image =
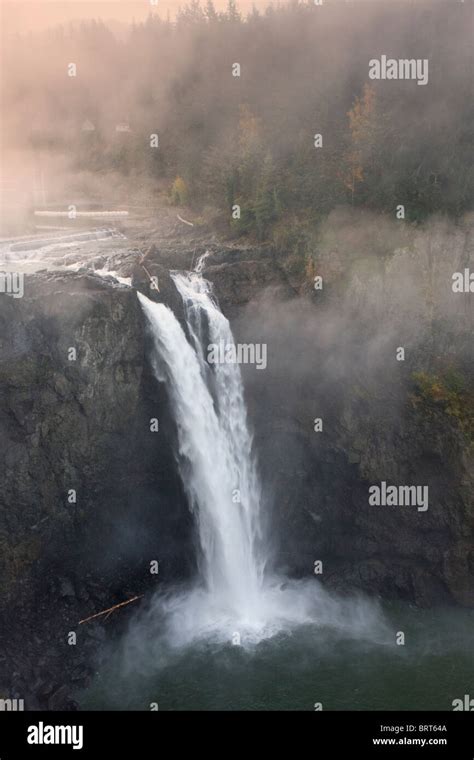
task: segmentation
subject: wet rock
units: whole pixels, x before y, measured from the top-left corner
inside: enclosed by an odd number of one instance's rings
[[[59,595],[64,598],[68,598],[75,597],[75,591],[72,582],[66,578],[62,578],[59,583]]]
[[[52,694],[49,697],[47,703],[47,710],[58,711],[67,710],[70,705],[69,688],[67,685],[63,685],[58,688],[54,690]]]
[[[106,630],[100,624],[88,623],[87,636],[97,642],[104,642],[107,637]]]

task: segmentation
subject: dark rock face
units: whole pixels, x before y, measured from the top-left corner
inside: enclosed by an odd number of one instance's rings
[[[149,374],[145,361],[145,340],[143,319],[135,292],[129,288],[111,285],[96,277],[35,276],[30,286],[31,295],[17,301],[5,297],[0,303],[2,338],[1,370],[4,393],[1,422],[3,490],[2,497],[8,508],[2,511],[1,539],[4,544],[2,575],[3,590],[6,595],[16,582],[15,569],[24,575],[32,562],[44,562],[47,555],[61,566],[74,564],[81,553],[77,534],[84,530],[97,555],[93,562],[107,565],[110,558],[99,529],[108,525],[108,545],[116,543],[115,551],[133,541],[124,534],[123,520],[127,503],[138,503],[137,494],[152,469],[172,490],[179,485],[170,448],[171,432],[166,437],[150,432],[148,413],[163,422],[167,415],[166,398]],[[71,542],[77,546],[71,557]],[[126,550],[133,555],[132,545]]]
[[[128,598],[130,586],[142,592],[155,589],[156,584],[187,577],[194,569],[192,523],[177,472],[173,452],[174,423],[163,387],[152,377],[146,359],[144,322],[135,291],[95,276],[40,274],[25,278],[25,297],[15,300],[4,295],[0,301],[0,368],[2,395],[0,418],[2,490],[0,518],[2,623],[0,633],[5,660],[0,663],[0,682],[7,692],[15,687],[30,707],[69,707],[60,690],[65,678],[62,668],[84,669],[90,632],[77,626],[79,620]],[[76,657],[66,645],[68,632],[80,630]],[[43,684],[44,676],[38,661],[51,671],[50,684]],[[159,576],[149,573],[152,560],[159,561]],[[159,419],[159,432],[150,431],[150,419]],[[10,681],[17,662],[16,682]],[[21,651],[18,633],[22,630]]]
[[[402,598],[423,606],[453,601],[470,607],[474,604],[472,521],[473,461],[465,440],[455,423],[447,423],[441,411],[428,420],[423,411],[413,409],[408,398],[399,408],[399,416],[387,414],[383,402],[370,405],[370,416],[366,403],[348,400],[330,409],[322,392],[305,401],[303,394],[296,419],[286,419],[280,395],[267,389],[252,397],[251,410],[255,421],[257,449],[261,452],[261,467],[272,512],[273,538],[277,547],[275,563],[287,573],[306,576],[312,573],[315,560],[323,561],[322,581],[343,592],[358,589],[387,598]],[[423,484],[429,487],[429,506],[426,512],[418,511],[416,506],[374,506],[369,504],[369,487],[382,481],[392,484]],[[314,433],[312,422],[324,410],[324,432]]]
[[[56,278],[38,281],[34,286],[34,295],[17,301],[2,299],[1,312],[3,347],[1,361],[2,383],[5,395],[2,407],[2,448],[4,481],[3,496],[9,508],[2,511],[2,537],[8,548],[2,553],[5,564],[1,575],[6,590],[15,581],[11,571],[18,563],[24,570],[29,560],[37,560],[40,542],[50,531],[57,536],[59,524],[67,534],[79,517],[92,515],[97,500],[102,501],[111,465],[103,454],[117,446],[127,429],[128,416],[132,417],[138,403],[143,351],[139,315],[131,292],[108,288],[97,278],[80,277],[72,282]],[[77,503],[68,503],[68,489],[77,491]],[[123,455],[122,443],[117,449],[118,461]],[[14,558],[18,555],[24,560],[17,563]]]
[[[213,284],[222,309],[230,320],[237,318],[241,307],[259,296],[263,283],[266,287],[272,287],[277,296],[285,299],[294,294],[281,272],[271,259],[267,257],[254,260],[248,260],[217,264],[213,260],[206,269],[206,276]]]
[[[467,260],[474,258],[471,231],[433,228],[398,251],[382,267],[379,259],[370,260],[370,247],[364,239],[365,259],[348,262],[338,250],[338,227],[331,229],[331,264],[338,277],[325,276],[324,290],[282,300],[273,287],[261,291],[253,302],[239,309],[233,329],[238,342],[267,344],[268,368],[243,367],[250,417],[254,425],[274,545],[276,565],[291,574],[311,575],[315,561],[323,561],[322,581],[343,591],[357,588],[389,598],[400,597],[425,606],[449,601],[472,607],[474,601],[474,457],[472,429],[474,389],[472,343],[473,315],[468,293],[459,296],[451,290],[452,271],[461,271]],[[429,509],[420,512],[416,506],[369,505],[369,487],[383,482],[397,486],[427,486],[429,495]],[[420,372],[430,391],[421,393],[416,378]],[[324,238],[315,271],[324,269]],[[341,226],[340,240],[351,239],[352,232]],[[397,348],[404,347],[404,360],[396,360]],[[315,420],[321,418],[324,429],[315,431]],[[349,257],[353,249],[345,242]]]

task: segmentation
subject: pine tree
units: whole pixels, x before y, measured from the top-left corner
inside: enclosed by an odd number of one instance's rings
[[[241,17],[240,13],[237,8],[236,0],[228,0],[227,6],[226,15],[227,20],[234,22],[241,22]]]
[[[205,12],[205,15],[209,23],[215,23],[218,19],[218,15],[214,5],[213,0],[207,0]]]
[[[276,191],[273,185],[273,162],[270,154],[267,154],[264,161],[261,178],[253,208],[254,210],[256,228],[259,239],[265,238],[271,224],[276,220],[278,200]]]

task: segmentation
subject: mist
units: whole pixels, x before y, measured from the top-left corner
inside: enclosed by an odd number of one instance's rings
[[[336,205],[346,203],[386,213],[404,203],[407,219],[418,220],[440,210],[459,216],[470,207],[473,188],[473,114],[471,69],[472,51],[470,25],[466,21],[467,7],[459,3],[334,2],[318,5],[296,2],[243,13],[231,1],[225,11],[195,2],[182,8],[172,21],[152,13],[144,20],[137,19],[118,34],[113,24],[93,17],[33,32],[5,34],[3,60],[7,74],[2,83],[4,176],[3,227],[11,232],[28,222],[27,206],[82,202],[129,203],[145,188],[167,197],[177,176],[186,183],[181,199],[208,218],[206,208],[218,208],[221,222],[233,234],[251,233],[262,239],[273,239],[281,226],[289,227],[294,216],[314,224]],[[369,61],[380,56],[429,60],[429,83],[373,81],[369,77]],[[241,220],[232,225],[229,210],[235,202],[241,206]],[[315,133],[322,135],[322,150],[313,146]]]
[[[1,630],[0,685],[34,709],[186,709],[270,709],[445,710],[467,697],[474,675],[470,644],[474,601],[472,532],[473,410],[474,103],[472,96],[472,4],[455,0],[311,0],[276,3],[223,0],[136,2],[54,2],[4,3],[0,209],[0,302],[2,401],[0,412],[0,465],[6,509],[0,510]],[[387,487],[401,498],[386,500]]]

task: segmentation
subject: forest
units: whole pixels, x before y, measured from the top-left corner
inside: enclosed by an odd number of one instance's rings
[[[87,174],[106,179],[110,173],[121,176],[130,192],[146,181],[173,204],[191,207],[196,220],[212,221],[224,234],[271,241],[278,248],[303,250],[313,229],[337,206],[350,205],[418,223],[433,213],[459,217],[468,209],[473,196],[474,119],[472,38],[464,4],[458,3],[291,2],[242,15],[233,0],[224,12],[217,12],[212,1],[191,0],[172,21],[151,13],[148,20],[118,34],[101,21],[91,20],[6,40],[5,55],[9,73],[2,92],[5,107],[4,146],[47,155],[67,178],[65,193],[76,197],[78,188],[87,193]],[[369,61],[382,56],[429,61],[429,81],[421,88],[416,81],[375,80],[369,76]]]

